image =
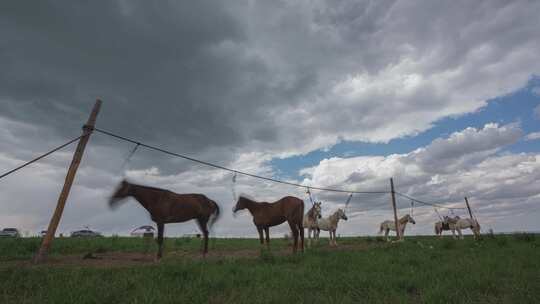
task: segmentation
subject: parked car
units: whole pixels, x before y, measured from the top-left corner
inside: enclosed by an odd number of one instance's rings
[[[4,229],[0,231],[0,237],[20,237],[20,232],[15,228],[4,228]]]
[[[151,226],[149,226],[145,225],[147,226],[142,226],[135,229],[130,233],[131,236],[138,237],[154,237],[154,234],[155,228]]]
[[[71,232],[71,237],[100,237],[102,236],[101,233],[87,229],[81,229],[83,230],[79,230]]]
[[[40,233],[40,237],[45,237],[47,233],[47,230],[42,230]]]

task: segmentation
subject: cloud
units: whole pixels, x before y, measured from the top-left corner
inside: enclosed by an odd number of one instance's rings
[[[534,132],[530,133],[525,136],[525,140],[527,141],[536,140],[540,139],[540,132]]]
[[[540,86],[535,86],[537,87],[533,87],[531,90],[532,93],[538,96],[540,96]]]
[[[146,2],[89,2],[82,5],[40,1],[39,6],[18,2],[3,3],[0,48],[0,167],[6,170],[78,134],[96,96],[105,100],[97,126],[202,159],[272,175],[267,160],[328,148],[342,140],[384,142],[425,131],[442,118],[462,115],[483,108],[489,99],[516,91],[540,70],[537,58],[540,3],[522,2],[452,2],[436,6],[409,1],[275,2],[261,1],[230,3],[199,1],[195,3],[164,2],[157,5]],[[369,167],[349,164],[357,170],[348,174],[335,171],[335,176],[318,174],[322,167],[310,169],[323,184],[345,179],[372,188],[387,187],[387,177],[396,176],[400,186],[446,183],[452,170],[469,170],[496,153],[499,145],[511,144],[519,129],[508,125],[461,132],[481,137],[482,142],[471,151],[469,142],[437,143],[410,154],[358,159]],[[122,212],[111,213],[101,204],[121,176],[121,165],[132,146],[95,133],[90,142],[62,225],[66,229],[77,228],[84,222],[92,222],[108,231],[126,231],[148,220],[135,204],[124,204]],[[9,206],[10,213],[1,216],[0,221],[34,230],[44,228],[70,158],[69,149],[0,184],[0,207]],[[222,201],[230,201],[230,176],[141,148],[128,164],[131,178],[178,191],[205,191]],[[238,189],[269,200],[296,191],[241,178]],[[350,171],[338,158],[321,161],[321,166],[343,166],[343,172]],[[237,233],[247,226],[230,220],[231,229],[222,233]],[[181,225],[171,231],[184,231]]]
[[[517,124],[502,125],[488,124],[480,129],[468,128],[444,138],[437,139],[427,146],[405,154],[325,159],[316,166],[301,170],[305,177],[302,181],[290,180],[308,185],[328,186],[354,190],[389,190],[388,178],[394,177],[397,190],[423,200],[447,204],[448,206],[463,207],[462,196],[469,196],[475,212],[484,225],[498,229],[500,222],[507,221],[506,217],[529,216],[528,209],[533,208],[540,198],[540,194],[535,182],[540,176],[540,156],[532,154],[497,154],[501,148],[519,139],[521,132]],[[151,224],[146,211],[130,198],[117,210],[110,211],[106,202],[121,177],[121,172],[100,168],[101,156],[108,150],[94,151],[86,155],[69,199],[59,231],[66,233],[86,225],[104,232],[126,234],[138,225]],[[2,190],[2,207],[5,212],[0,217],[3,226],[15,226],[34,233],[46,227],[50,212],[54,207],[72,152],[68,150],[47,160],[5,178],[0,186]],[[219,202],[224,215],[215,227],[215,234],[222,236],[256,236],[249,215],[244,212],[232,217],[233,195],[232,174],[202,166],[186,167],[173,173],[167,173],[154,166],[143,168],[130,168],[126,173],[128,179],[134,182],[165,188],[181,193],[189,192],[202,193]],[[341,234],[373,234],[379,222],[391,217],[390,194],[355,194],[347,211],[351,220],[340,224]],[[304,190],[238,175],[234,193],[245,193],[262,201],[274,201],[288,193],[309,201]],[[274,173],[263,154],[249,153],[243,155],[227,166],[271,177]],[[430,233],[436,216],[431,208],[416,206],[414,213],[418,225],[411,227],[413,233]],[[344,205],[348,195],[343,193],[312,192],[316,200],[323,200],[323,211],[325,215]],[[168,225],[167,236],[180,235],[197,231],[196,224],[190,223]],[[0,167],[12,167],[22,161],[0,153]],[[399,213],[411,212],[409,202],[398,196]],[[110,164],[120,164],[124,155],[111,153]],[[274,235],[278,236],[287,232],[287,227],[283,225],[272,230]],[[506,223],[505,229],[524,229],[528,227],[518,227],[513,223]],[[433,166],[437,156],[444,160],[439,167]],[[469,154],[483,153],[483,158],[468,158]]]
[[[535,117],[538,119],[540,119],[540,105],[539,105],[535,107],[533,112],[534,112]]]
[[[66,135],[79,128],[94,97],[103,97],[105,103],[98,122],[100,126],[149,141],[162,142],[189,153],[205,153],[230,162],[241,152],[259,152],[282,157],[328,147],[342,140],[382,142],[427,130],[440,118],[472,112],[486,105],[486,100],[520,89],[532,75],[540,71],[536,55],[540,40],[535,38],[539,22],[535,17],[540,10],[540,4],[515,2],[510,4],[454,2],[443,6],[427,6],[414,2],[377,1],[328,3],[324,1],[291,3],[287,2],[220,5],[202,0],[195,5],[169,2],[158,6],[141,2],[113,2],[106,3],[87,3],[84,7],[42,2],[37,15],[20,3],[12,3],[10,9],[2,10],[4,20],[1,64],[5,72],[0,80],[0,107],[4,116],[54,128],[56,132]],[[89,19],[98,13],[102,18],[97,26]],[[419,24],[428,17],[432,26],[426,28]],[[203,24],[196,16],[207,16]]]
[[[517,124],[506,125],[501,127],[496,124],[493,123],[485,125],[483,129],[479,130],[470,127],[462,131],[453,133],[449,138],[445,139],[438,138],[425,148],[417,150],[412,157],[414,161],[419,163],[423,170],[430,171],[453,171],[469,163],[473,164],[498,150],[499,148],[516,142],[521,136],[522,132]]]
[[[335,158],[323,160],[316,166],[302,171],[306,176],[305,183],[329,186],[347,185],[350,190],[389,190],[389,178],[393,177],[398,191],[422,200],[454,207],[463,207],[463,197],[468,196],[472,202],[475,213],[484,224],[499,230],[498,222],[505,217],[517,217],[522,216],[535,209],[534,204],[540,203],[540,190],[534,186],[540,175],[540,155],[523,153],[515,154],[497,154],[500,149],[520,139],[521,129],[515,124],[500,126],[496,124],[488,124],[482,129],[468,128],[444,138],[435,139],[430,145],[405,154],[397,154],[384,157],[377,156],[369,157]],[[364,211],[366,216],[376,217],[380,221],[391,215],[388,195],[357,194],[350,212]],[[421,220],[414,230],[428,234],[437,216],[432,207],[421,207],[417,204],[415,215]],[[325,200],[329,210],[344,202],[341,197],[320,192],[321,197]],[[401,214],[410,212],[410,201],[398,196],[398,205]],[[354,221],[356,226],[367,228],[361,217]]]

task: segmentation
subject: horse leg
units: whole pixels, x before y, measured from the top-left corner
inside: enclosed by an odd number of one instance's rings
[[[472,231],[474,236],[474,239],[477,240],[479,239],[479,233],[476,228],[471,228]]]
[[[458,228],[457,231],[458,231],[459,239],[463,239],[463,235],[462,234],[461,229]]]
[[[264,243],[263,232],[263,228],[259,226],[257,226],[257,229],[259,234],[260,244],[263,245]]]
[[[304,228],[301,226],[299,226],[298,229],[300,233],[301,250],[301,252],[304,252]]]
[[[201,231],[202,231],[204,239],[204,246],[202,251],[203,257],[205,257],[208,251],[208,237],[209,233],[207,227],[207,220],[201,219],[197,219],[197,222]]]
[[[387,242],[389,242],[390,241],[388,235],[389,235],[389,231],[390,231],[387,227],[385,230],[385,237]]]
[[[309,249],[311,247],[311,243],[312,239],[311,241],[312,228],[308,228],[308,247]]]
[[[163,239],[164,229],[164,225],[163,223],[159,223],[157,224],[158,230],[158,236],[157,240],[158,246],[158,251],[156,259],[158,261],[160,260],[162,256],[163,246]]]
[[[269,235],[269,227],[265,227],[264,230],[266,234],[266,241],[267,249],[270,249],[270,245],[269,244],[270,240]]]
[[[297,252],[298,238],[298,234],[299,234],[297,226],[292,222],[290,221],[288,221],[290,227],[294,240],[293,249],[293,253],[295,253]]]

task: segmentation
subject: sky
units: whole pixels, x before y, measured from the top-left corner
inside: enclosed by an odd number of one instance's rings
[[[0,172],[5,172],[78,135],[97,97],[103,100],[97,127],[196,158],[243,171],[311,186],[329,187],[353,191],[389,191],[389,178],[393,177],[397,191],[427,202],[462,208],[466,196],[484,231],[492,229],[496,232],[540,230],[540,61],[537,54],[540,47],[540,2],[530,1],[226,1],[161,1],[157,3],[142,1],[42,1],[31,4],[19,1],[0,2]],[[133,145],[98,133],[91,136],[57,232],[68,233],[86,226],[104,233],[125,235],[140,225],[152,224],[147,212],[131,198],[114,211],[108,208],[107,199],[124,176],[131,182],[168,189],[180,193],[203,193],[220,204],[223,214],[212,233],[223,237],[256,236],[256,230],[247,211],[233,216],[234,192],[270,202],[291,194],[310,203],[304,189],[239,176],[233,186],[231,174],[140,147],[124,169],[122,165]],[[74,151],[74,145],[0,180],[0,228],[16,227],[30,235],[46,229]],[[393,218],[389,194],[355,194],[346,210],[349,220],[339,223],[338,235],[375,235],[380,222]],[[431,234],[438,217],[433,207],[418,205],[398,196],[398,215],[411,213],[418,224],[408,227],[406,234]],[[323,217],[344,206],[348,194],[313,191],[314,198],[323,202]],[[195,222],[166,225],[166,236],[177,236],[198,231]],[[275,237],[288,233],[286,224],[271,229]],[[465,209],[454,212],[466,217]],[[440,215],[451,214],[441,207]]]

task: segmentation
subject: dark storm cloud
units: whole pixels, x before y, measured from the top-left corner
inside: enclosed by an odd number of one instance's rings
[[[102,97],[105,101],[98,125],[149,140],[160,140],[180,147],[187,152],[199,151],[210,146],[233,146],[247,139],[235,122],[245,119],[257,119],[259,104],[264,101],[256,97],[258,92],[264,94],[264,84],[248,75],[264,75],[266,68],[255,59],[246,59],[234,53],[221,53],[220,45],[241,43],[245,38],[243,31],[227,10],[218,3],[209,1],[185,2],[162,2],[158,5],[143,1],[131,2],[41,2],[34,4],[13,1],[2,3],[0,35],[2,35],[0,65],[4,71],[0,74],[1,110],[3,115],[35,124],[53,126],[58,133],[73,134],[84,120],[95,97]],[[273,137],[271,129],[256,127],[253,131],[254,139],[267,140]]]
[[[385,141],[424,130],[441,117],[472,111],[484,105],[486,99],[515,89],[540,68],[530,59],[539,42],[532,38],[538,26],[535,16],[539,5],[516,2],[445,3],[380,1],[301,2],[294,1],[182,2],[175,1],[155,3],[143,1],[73,2],[40,1],[36,4],[10,1],[1,3],[0,50],[0,109],[4,116],[51,128],[64,135],[79,127],[95,98],[100,96],[106,101],[98,125],[156,143],[164,143],[187,153],[205,153],[222,162],[229,162],[240,152],[262,151],[274,155],[298,154],[333,145],[340,140]],[[380,118],[394,116],[391,122]]]

